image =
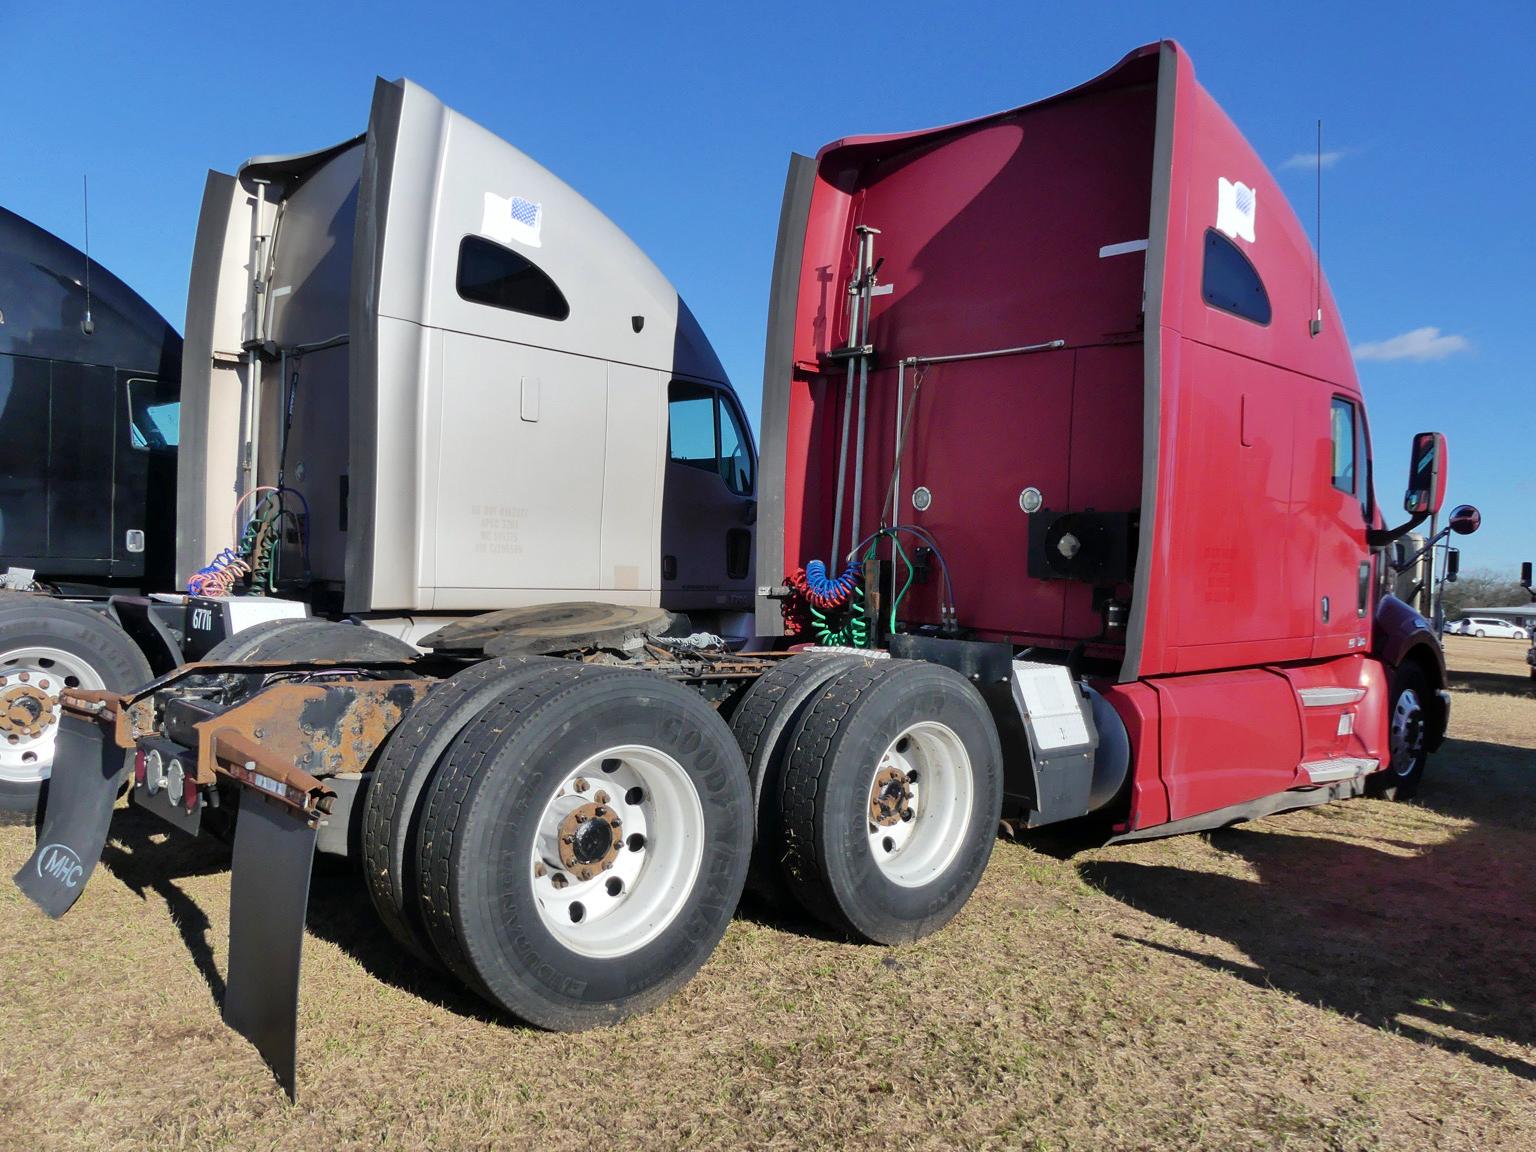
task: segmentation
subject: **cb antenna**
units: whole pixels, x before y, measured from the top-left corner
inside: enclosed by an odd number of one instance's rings
[[[84,219],[84,247],[85,261],[84,284],[86,301],[84,314],[81,323],[83,335],[90,336],[94,334],[94,324],[91,311],[91,300],[90,277],[91,264],[89,252],[89,239],[88,174],[82,174]]]
[[[1316,155],[1316,175],[1315,182],[1316,192],[1315,217],[1315,313],[1310,325],[1310,334],[1315,338],[1322,330],[1321,291],[1321,184],[1322,158],[1322,118],[1317,119]]]

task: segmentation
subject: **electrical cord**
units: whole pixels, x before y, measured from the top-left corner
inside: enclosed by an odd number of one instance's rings
[[[896,533],[906,532],[916,537],[931,549],[940,565],[945,587],[945,593],[940,605],[941,616],[945,624],[957,624],[957,610],[949,566],[937,541],[928,530],[916,525],[899,524],[880,528],[866,537],[850,555],[854,555],[858,550],[878,541],[883,536],[889,536],[896,545]],[[865,564],[869,563],[873,556],[873,548],[865,552]]]

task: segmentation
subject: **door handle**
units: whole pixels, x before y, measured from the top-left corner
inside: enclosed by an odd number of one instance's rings
[[[1357,607],[1357,618],[1363,618],[1367,615],[1371,570],[1370,561],[1360,563],[1358,572]]]

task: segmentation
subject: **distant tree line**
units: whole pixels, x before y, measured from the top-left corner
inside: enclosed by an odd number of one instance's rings
[[[1511,574],[1484,568],[1462,571],[1455,583],[1444,583],[1441,598],[1447,621],[1459,619],[1471,608],[1488,607],[1506,607],[1531,603],[1530,596]]]

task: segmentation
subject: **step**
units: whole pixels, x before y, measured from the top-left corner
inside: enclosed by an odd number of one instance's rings
[[[1300,768],[1307,774],[1312,784],[1320,784],[1358,777],[1375,771],[1380,763],[1378,758],[1343,756],[1301,763]]]

